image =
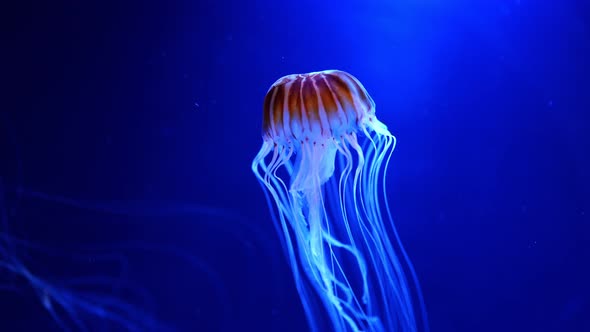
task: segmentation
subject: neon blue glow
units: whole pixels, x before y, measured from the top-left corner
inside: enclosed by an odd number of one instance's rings
[[[61,253],[0,233],[0,271],[7,272],[15,277],[10,281],[0,286],[1,291],[22,291],[28,285],[37,295],[41,304],[53,319],[61,331],[91,331],[97,329],[97,325],[109,329],[115,329],[125,331],[142,331],[169,330],[140,307],[121,299],[120,294],[132,295],[140,299],[140,303],[148,303],[149,296],[141,289],[135,286],[120,275],[103,275],[81,276],[61,279],[57,282],[46,279],[31,271],[27,266],[10,248],[16,248],[20,251],[26,251],[28,257],[37,257],[58,256],[62,259],[67,258],[73,262],[92,259],[92,264],[120,265],[121,273],[125,266],[125,261],[118,256],[110,255],[99,256],[95,255],[90,256]]]
[[[3,184],[0,176],[0,293],[32,294],[51,319],[59,331],[123,331],[136,332],[177,330],[175,326],[158,318],[155,311],[159,306],[153,294],[133,280],[131,257],[140,256],[164,255],[168,258],[176,260],[205,276],[220,303],[226,303],[230,301],[225,287],[221,284],[219,275],[199,258],[173,246],[134,242],[78,247],[75,251],[55,248],[39,244],[13,236],[10,231],[10,223]],[[165,217],[184,215],[193,216],[221,216],[231,218],[236,215],[228,211],[199,205],[184,204],[152,205],[148,208],[145,202],[126,203],[103,201],[84,201],[20,188],[17,192],[20,198],[36,199],[86,210],[126,216]],[[240,223],[239,219],[233,218],[233,223]]]
[[[341,140],[334,140],[333,146],[322,150],[304,146],[299,149],[274,144],[267,139],[253,162],[252,169],[265,190],[273,219],[292,269],[296,286],[312,331],[380,331],[387,332],[428,330],[426,312],[418,282],[413,268],[403,248],[393,223],[387,199],[386,184],[386,171],[397,140],[378,120],[372,128],[343,136]]]

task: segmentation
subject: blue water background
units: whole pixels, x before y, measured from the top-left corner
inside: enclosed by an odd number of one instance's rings
[[[148,302],[121,294],[122,300],[147,307],[150,315],[180,331],[307,331],[307,324],[261,190],[249,167],[261,144],[262,100],[268,88],[280,75],[337,68],[355,74],[377,103],[377,115],[399,139],[388,177],[391,207],[399,232],[421,280],[432,332],[515,331],[590,331],[589,169],[590,53],[590,6],[582,1],[235,1],[222,0],[182,2],[69,2],[21,3],[8,21],[10,28],[3,50],[7,93],[0,120],[0,169],[4,234],[57,251],[17,248],[16,253],[42,278],[55,283],[80,274],[116,273],[119,268],[91,263],[106,254],[122,257],[127,267],[125,278],[151,298]],[[0,280],[20,290],[0,292],[0,331],[60,331],[34,290],[21,277],[4,274]],[[93,324],[90,331],[99,331],[100,323],[80,313]],[[88,258],[86,263],[71,259],[72,254]]]

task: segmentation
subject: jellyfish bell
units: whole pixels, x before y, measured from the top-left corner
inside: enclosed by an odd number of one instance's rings
[[[339,70],[327,70],[303,74],[287,75],[277,80],[269,89],[264,100],[263,113],[263,144],[252,165],[252,169],[265,190],[273,219],[293,271],[294,279],[312,331],[388,331],[415,331],[428,329],[420,288],[412,266],[403,248],[391,219],[385,189],[385,171],[397,140],[376,116],[374,102],[360,81],[350,74]],[[415,308],[419,312],[420,322],[415,313]]]
[[[263,135],[265,144],[272,145],[279,149],[285,149],[300,153],[299,159],[295,164],[310,172],[296,172],[301,175],[315,174],[315,170],[320,171],[320,182],[324,183],[332,174],[338,144],[345,140],[354,140],[356,132],[376,131],[384,135],[390,135],[386,126],[375,117],[375,104],[361,83],[354,77],[346,72],[335,70],[288,75],[277,80],[268,91],[264,101],[263,124]],[[296,190],[308,185],[301,176],[293,179],[291,189]]]

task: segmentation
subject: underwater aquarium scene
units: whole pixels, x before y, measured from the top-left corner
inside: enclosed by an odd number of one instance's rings
[[[131,1],[56,1],[19,2],[5,11],[3,47],[3,102],[0,108],[0,332],[590,332],[590,2],[581,0],[372,0],[280,1],[257,0]]]

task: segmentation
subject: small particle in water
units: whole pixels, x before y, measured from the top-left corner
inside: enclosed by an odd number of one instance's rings
[[[528,247],[529,249],[535,246],[536,246],[537,242],[536,240],[535,240],[531,242]]]
[[[549,100],[547,106],[549,107],[553,107],[553,101],[551,100]]]
[[[194,102],[194,106],[197,108],[198,108],[201,106],[197,103],[199,102]]]

